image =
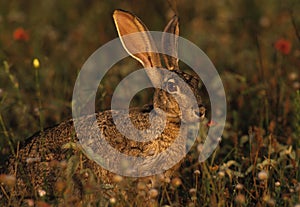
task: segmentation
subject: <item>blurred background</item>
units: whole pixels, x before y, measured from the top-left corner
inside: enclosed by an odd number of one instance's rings
[[[204,51],[214,64],[220,75],[226,91],[227,107],[227,121],[220,146],[205,165],[201,165],[202,180],[199,189],[204,200],[209,196],[210,202],[225,199],[232,202],[232,194],[236,195],[236,202],[245,201],[245,197],[240,196],[239,188],[234,188],[235,184],[241,183],[245,185],[247,199],[249,203],[261,201],[280,206],[291,206],[299,201],[300,186],[299,182],[300,132],[300,14],[300,2],[296,0],[263,0],[212,0],[208,1],[192,0],[181,1],[177,0],[133,0],[111,1],[48,0],[38,1],[0,0],[0,154],[2,158],[12,154],[18,143],[43,128],[50,127],[64,120],[71,118],[71,104],[73,88],[77,75],[85,61],[95,50],[118,36],[111,15],[115,9],[124,9],[134,13],[152,30],[162,31],[169,19],[176,13],[180,18],[180,35],[194,43]],[[99,86],[96,105],[98,110],[109,109],[110,99],[115,87],[124,76],[141,67],[134,59],[126,58],[113,67]],[[142,105],[151,101],[152,96],[151,90],[141,92],[135,97],[133,105]],[[272,179],[266,184],[257,182],[256,175],[266,170]],[[194,186],[192,174],[187,167],[184,176],[185,186]],[[206,190],[205,184],[215,187],[213,191]],[[191,159],[191,163],[196,162],[196,157]],[[212,126],[213,122],[208,122],[207,127]],[[209,104],[206,96],[203,101]]]
[[[199,46],[209,57],[219,72],[225,86],[228,109],[227,125],[224,134],[224,145],[238,145],[240,137],[258,129],[263,134],[273,134],[281,144],[299,147],[300,125],[300,96],[297,92],[300,87],[299,71],[300,65],[300,16],[297,11],[300,11],[300,4],[297,0],[277,1],[228,0],[220,1],[216,0],[206,1],[195,0],[177,1],[144,1],[136,0],[108,1],[50,0],[36,1],[0,0],[0,153],[6,156],[19,140],[23,140],[42,128],[52,126],[71,117],[71,101],[74,83],[82,65],[91,54],[102,45],[118,36],[112,18],[113,11],[120,8],[135,13],[152,30],[161,31],[170,18],[176,13],[180,18],[180,35]],[[128,73],[141,67],[136,61],[129,58],[121,62],[111,70],[99,87],[99,94],[97,100],[97,109],[102,110],[110,107],[110,98],[117,83]],[[148,103],[152,97],[147,93],[142,93],[134,100],[139,104]]]

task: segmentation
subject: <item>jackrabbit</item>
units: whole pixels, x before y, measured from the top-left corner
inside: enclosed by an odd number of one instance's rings
[[[137,16],[125,11],[116,10],[113,15],[115,24],[125,50],[146,68],[148,77],[153,84],[160,84],[162,88],[156,88],[154,93],[153,104],[140,108],[133,108],[129,110],[129,116],[132,123],[138,130],[145,130],[149,127],[163,131],[154,140],[148,140],[147,138],[153,134],[143,134],[148,141],[135,141],[119,132],[114,122],[113,114],[119,119],[125,128],[127,123],[122,121],[126,114],[123,110],[115,111],[110,110],[80,117],[77,121],[79,128],[75,132],[74,120],[67,120],[56,126],[37,133],[27,139],[15,155],[9,159],[8,173],[16,176],[17,182],[10,194],[22,197],[34,197],[42,196],[46,199],[50,200],[55,197],[73,197],[69,193],[77,192],[80,196],[91,195],[93,191],[101,200],[101,205],[117,191],[121,193],[128,202],[136,202],[129,199],[135,199],[136,195],[131,192],[126,192],[126,189],[116,190],[115,184],[117,175],[101,167],[86,152],[87,148],[95,153],[104,150],[102,143],[97,137],[95,128],[98,128],[106,141],[116,150],[129,156],[142,157],[155,157],[159,165],[161,161],[158,155],[169,148],[179,136],[175,152],[169,152],[170,161],[175,158],[173,154],[185,152],[185,141],[188,131],[180,132],[180,126],[198,124],[203,119],[205,110],[201,101],[198,88],[199,82],[198,78],[183,72],[179,70],[178,58],[152,52],[135,53],[134,51],[145,51],[145,48],[152,48],[155,52],[156,46],[146,27]],[[175,15],[166,26],[163,32],[172,33],[174,38],[170,40],[162,38],[162,45],[167,50],[173,50],[176,55],[179,30],[178,19]],[[187,108],[192,100],[188,95],[187,90],[191,90],[197,101],[197,105]],[[123,37],[136,32],[144,32],[138,33],[134,41]],[[147,163],[142,163],[141,169],[151,171],[151,165]],[[161,56],[169,73],[162,73]],[[184,87],[178,83],[175,76],[180,77],[185,83]],[[78,134],[85,137],[84,143],[79,142]],[[114,157],[102,157],[102,159],[118,159]],[[156,118],[154,123],[150,114],[154,114]],[[82,144],[87,147],[82,151]],[[132,179],[134,182],[142,178]]]

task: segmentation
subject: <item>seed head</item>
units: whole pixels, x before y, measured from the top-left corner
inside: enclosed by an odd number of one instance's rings
[[[245,202],[245,196],[242,194],[238,194],[235,198],[235,202],[238,204],[244,204]]]
[[[159,193],[157,189],[150,189],[149,192],[149,197],[153,199],[157,197]]]
[[[223,171],[219,171],[218,174],[220,178],[226,177],[225,176],[225,172]]]
[[[194,173],[194,174],[199,175],[200,175],[200,171],[199,170],[195,170]]]
[[[38,193],[40,197],[42,197],[46,195],[46,191],[42,189],[38,189]]]
[[[28,206],[30,207],[34,206],[34,200],[32,199],[28,199],[26,200],[25,200]]]
[[[282,184],[278,181],[276,183],[275,181],[275,186],[278,187]]]
[[[268,173],[266,171],[262,171],[258,173],[258,178],[261,180],[267,180],[268,178]]]
[[[116,198],[113,197],[109,199],[110,204],[116,204],[117,200],[116,202]]]
[[[238,190],[242,190],[244,186],[243,185],[243,184],[238,183],[235,188]]]
[[[191,188],[189,191],[189,193],[193,195],[194,194],[196,194],[196,189],[195,188]]]
[[[176,177],[172,179],[172,186],[175,187],[179,187],[182,183],[181,179],[177,177]]]

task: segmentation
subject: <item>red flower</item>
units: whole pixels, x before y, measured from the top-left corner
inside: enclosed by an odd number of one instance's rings
[[[20,27],[16,29],[15,28],[13,35],[14,40],[19,41],[25,41],[25,42],[29,40],[29,35],[27,31]]]
[[[208,128],[209,127],[216,126],[217,124],[215,121],[211,120],[207,123]]]
[[[291,43],[290,41],[283,38],[279,39],[275,42],[275,49],[283,54],[288,55],[290,53],[291,49]]]

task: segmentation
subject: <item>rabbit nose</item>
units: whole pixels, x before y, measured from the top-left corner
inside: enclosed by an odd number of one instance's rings
[[[195,110],[195,114],[200,118],[204,118],[205,117],[205,113],[206,109],[205,108],[203,105],[199,105],[198,108],[198,110]]]

